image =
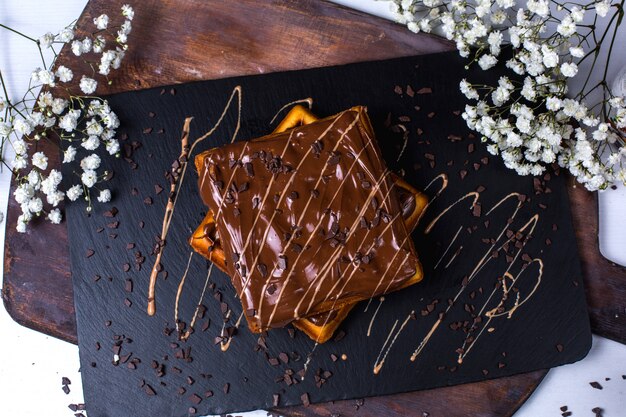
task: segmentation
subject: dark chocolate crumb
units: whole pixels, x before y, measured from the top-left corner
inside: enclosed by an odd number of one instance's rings
[[[152,387],[149,385],[147,384],[143,386],[144,391],[148,396],[152,396],[156,395],[156,393]]]
[[[596,381],[594,381],[589,383],[593,388],[601,390],[603,389],[602,385]]]

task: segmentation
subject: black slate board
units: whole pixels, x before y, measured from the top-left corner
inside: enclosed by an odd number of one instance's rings
[[[274,394],[280,394],[280,406],[302,404],[306,392],[311,402],[365,397],[465,383],[556,366],[582,359],[590,347],[591,338],[578,258],[564,181],[555,171],[542,178],[519,177],[486,152],[479,139],[472,136],[459,114],[466,102],[457,89],[459,80],[468,74],[455,52],[334,67],[193,83],[109,96],[108,100],[123,122],[123,148],[136,148],[129,159],[104,160],[116,174],[109,184],[115,197],[112,204],[98,205],[92,216],[85,216],[84,203],[71,204],[67,209],[81,364],[87,408],[91,417],[156,416],[185,416],[195,408],[198,414],[215,414],[272,407]],[[157,315],[149,318],[145,313],[148,279],[154,258],[151,252],[163,218],[168,185],[164,175],[180,151],[180,134],[184,117],[195,116],[190,138],[198,137],[214,125],[235,85],[243,86],[241,140],[264,135],[274,128],[269,122],[279,108],[291,101],[312,96],[316,115],[327,116],[356,104],[366,104],[388,165],[430,196],[431,203],[413,236],[427,277],[422,283],[385,297],[368,336],[368,327],[380,301],[358,304],[342,326],[346,336],[315,348],[303,381],[298,375],[313,347],[313,342],[297,331],[293,339],[285,328],[269,332],[262,347],[256,347],[258,338],[241,325],[226,353],[214,341],[224,322],[219,297],[233,311],[226,326],[233,326],[241,310],[227,276],[214,269],[203,303],[206,313],[187,342],[177,341],[177,333],[163,331],[174,327],[175,293],[191,252],[186,241],[206,212],[196,190],[196,175],[192,167],[182,189],[163,258],[167,279],[161,275],[157,287]],[[189,322],[205,282],[207,261],[194,255],[180,303],[180,319]],[[490,248],[497,237],[496,250],[535,216],[536,226],[516,258],[507,258],[504,247],[496,255]],[[199,147],[199,151],[228,142],[238,119],[233,105],[220,128]],[[485,312],[497,307],[503,293],[502,279],[511,260],[505,305],[508,312],[517,300],[520,305],[509,318],[506,314],[488,321]],[[480,209],[470,209],[469,199],[453,202],[478,188]],[[442,321],[414,361],[409,360],[441,316]],[[498,75],[469,71],[471,81],[493,80]],[[289,355],[288,363],[269,364],[268,358],[278,358],[281,352]],[[333,373],[319,388],[316,384],[324,370]],[[405,138],[398,122],[408,128],[407,145],[399,159]],[[481,259],[488,260],[472,279],[467,280]],[[436,176],[447,173],[448,187],[438,193],[443,181]],[[140,271],[135,268],[136,256],[147,257]],[[104,216],[113,205],[120,211],[114,218]],[[428,225],[450,206],[437,223],[425,234]],[[292,371],[296,385],[280,377]],[[384,365],[376,376],[372,370],[385,357]],[[510,281],[530,262],[514,286]],[[120,364],[111,364],[119,345]],[[513,191],[525,196],[503,199]],[[154,184],[167,189],[157,195]],[[512,241],[507,247],[512,255],[516,247]],[[459,354],[466,352],[462,365],[458,363]],[[203,399],[194,405],[193,393]],[[126,282],[133,280],[132,293]]]

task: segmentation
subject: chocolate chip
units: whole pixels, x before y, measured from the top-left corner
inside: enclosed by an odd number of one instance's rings
[[[198,405],[202,402],[202,397],[194,393],[194,394],[189,397],[189,399],[193,404]]]
[[[273,407],[278,407],[280,400],[280,395],[278,394],[273,394]]]
[[[432,88],[428,87],[424,87],[420,89],[415,93],[422,95],[420,94],[431,94],[432,92]]]
[[[304,406],[307,407],[310,405],[310,401],[309,394],[307,393],[303,393],[300,398]]]
[[[333,152],[331,157],[328,160],[328,165],[337,165],[340,161],[340,154],[337,152]]]
[[[266,289],[266,291],[269,295],[273,295],[277,289],[275,284],[271,283]]]
[[[62,388],[63,392],[67,395],[70,393],[70,389],[67,385],[63,385]]]
[[[267,275],[267,266],[264,264],[260,263],[256,265],[258,271],[261,276],[261,277],[265,278]]]
[[[96,252],[92,249],[88,249],[86,252],[85,257],[88,258],[92,257],[95,253]]]
[[[227,394],[229,393],[230,385],[231,384],[227,383],[223,386],[223,391],[226,395]]]
[[[156,395],[156,393],[152,387],[149,385],[147,384],[143,386],[144,391],[148,396],[152,396]]]
[[[248,162],[244,164],[244,169],[248,177],[254,177],[254,170],[253,166],[251,162]]]
[[[603,389],[603,386],[599,383],[595,381],[589,383],[593,388],[601,390]]]
[[[299,198],[299,195],[297,191],[293,191],[289,194],[288,198],[291,200],[295,200]]]

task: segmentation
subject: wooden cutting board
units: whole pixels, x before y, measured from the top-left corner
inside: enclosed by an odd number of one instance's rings
[[[249,0],[239,2],[168,0],[143,2],[135,5],[137,12],[129,50],[122,69],[114,74],[111,85],[102,90],[103,94],[197,80],[330,65],[450,50],[454,46],[438,37],[412,34],[399,25],[323,1],[276,1],[259,3]],[[76,333],[66,228],[42,223],[35,233],[19,234],[14,231],[20,208],[11,200],[8,212],[3,300],[8,311],[18,322],[40,331],[76,343]],[[363,415],[402,415],[468,415],[500,416],[512,414],[534,389],[545,373],[536,372],[520,376],[442,389],[370,399],[359,410]],[[626,341],[626,319],[620,308],[626,298],[623,268],[610,263],[599,254],[597,242],[597,197],[577,187],[569,190],[582,258],[592,322],[595,332],[620,341]],[[333,411],[349,415],[355,411],[355,402],[349,402],[280,411],[290,415],[325,415]],[[77,22],[80,28],[103,12],[111,13],[124,2],[91,1]],[[64,49],[57,62],[81,71],[69,49]],[[58,165],[58,161],[51,161],[52,166]]]

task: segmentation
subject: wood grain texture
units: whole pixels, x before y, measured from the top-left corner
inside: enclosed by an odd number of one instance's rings
[[[356,401],[336,401],[332,403],[314,404],[308,407],[294,407],[280,408],[273,410],[277,415],[289,417],[310,417],[338,415],[343,416],[359,415],[370,416],[401,417],[477,417],[510,416],[518,409],[534,390],[536,386],[545,376],[546,371],[538,371],[530,373],[494,380],[417,392],[365,399],[363,403]]]
[[[244,0],[237,2],[174,0],[159,1],[153,0],[135,4],[137,12],[129,50],[122,69],[114,75],[110,86],[103,85],[102,94],[197,80],[321,66],[450,50],[454,45],[435,37],[413,34],[393,23],[322,1],[281,1],[259,2]],[[8,312],[19,323],[59,338],[76,343],[76,333],[66,228],[41,223],[36,233],[18,234],[14,230],[20,208],[11,199],[8,210],[3,299]],[[422,415],[412,412],[422,409],[436,415],[455,416],[454,408],[462,410],[458,415],[501,416],[511,415],[537,385],[545,372],[536,373],[481,383],[367,400],[359,415]],[[597,197],[580,187],[571,190],[574,220],[583,266],[593,329],[597,333],[626,343],[626,324],[619,308],[625,299],[624,268],[613,265],[600,254],[597,242]],[[354,414],[354,402],[329,404],[280,411],[285,414],[297,416],[326,415],[331,408],[346,415]],[[115,9],[122,1],[91,1],[77,22],[80,27],[86,27],[93,17]],[[80,71],[80,66],[66,47],[57,62]],[[51,166],[58,166],[58,161],[51,161]]]

